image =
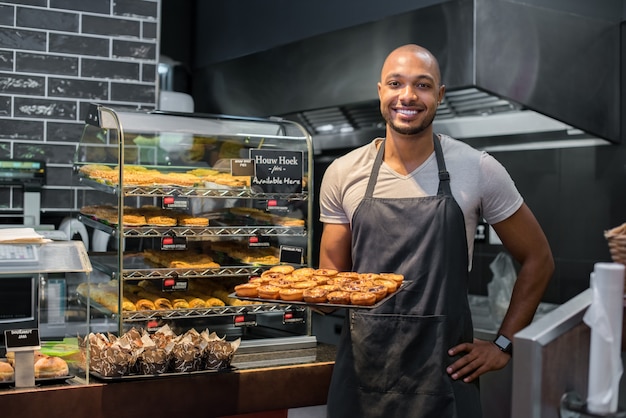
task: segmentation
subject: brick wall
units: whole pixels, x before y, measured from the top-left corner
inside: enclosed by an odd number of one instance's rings
[[[0,159],[36,159],[46,161],[48,168],[48,182],[41,194],[42,224],[46,217],[65,216],[81,206],[81,190],[72,186],[72,165],[74,153],[81,135],[86,107],[91,102],[154,110],[157,99],[157,64],[159,53],[160,13],[161,0],[17,0],[13,1],[0,1]],[[22,211],[22,192],[20,188],[0,187],[0,216]]]

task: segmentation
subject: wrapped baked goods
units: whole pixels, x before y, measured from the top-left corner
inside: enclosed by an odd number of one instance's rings
[[[90,371],[97,373],[103,377],[109,377],[113,378],[137,374],[148,375],[171,373],[192,372],[204,370],[217,370],[229,367],[235,352],[240,344],[240,340],[229,342],[206,330],[200,333],[192,329],[181,335],[176,335],[168,325],[164,325],[155,332],[151,334],[143,330],[133,328],[118,338],[113,335],[96,334],[92,333],[82,340],[84,350],[86,340],[90,342],[91,363]]]
[[[167,373],[169,367],[169,362],[170,356],[168,351],[163,347],[159,347],[152,339],[145,331],[141,339],[143,344],[137,358],[137,368],[139,373],[146,375]]]
[[[208,342],[205,351],[205,363],[204,368],[208,370],[220,370],[230,367],[231,362],[235,352],[240,345],[241,339],[229,342],[224,339],[219,338],[214,332],[209,334],[206,330],[202,334],[203,338]]]
[[[90,361],[90,370],[107,377],[120,376],[127,375],[134,364],[136,360],[136,353],[127,339],[119,339],[112,335],[97,334],[91,333],[87,338],[89,339]]]
[[[189,372],[202,370],[203,360],[203,353],[208,341],[203,340],[200,335],[196,330],[192,329],[171,342],[167,347],[170,349],[173,372]]]

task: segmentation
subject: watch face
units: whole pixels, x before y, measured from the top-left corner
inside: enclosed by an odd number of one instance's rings
[[[506,337],[502,335],[499,335],[494,342],[500,349],[502,351],[506,352],[510,352],[512,347],[512,344],[510,340]]]

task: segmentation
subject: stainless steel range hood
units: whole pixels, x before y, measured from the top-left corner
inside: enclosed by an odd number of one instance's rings
[[[537,147],[549,143],[558,146],[619,143],[621,139],[620,21],[623,13],[621,0],[456,0],[435,2],[414,11],[307,39],[205,68],[194,75],[194,97],[200,98],[203,110],[215,113],[242,114],[253,116],[281,116],[302,122],[310,131],[317,151],[335,148],[351,148],[384,131],[384,124],[379,113],[376,87],[382,62],[390,50],[405,43],[417,43],[430,49],[439,59],[448,93],[435,121],[435,131],[446,133],[485,149],[506,145]]]

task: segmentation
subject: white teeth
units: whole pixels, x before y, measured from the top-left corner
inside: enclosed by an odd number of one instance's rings
[[[397,113],[404,114],[402,115],[412,116],[417,114],[417,111],[413,110],[403,109],[396,109]]]

